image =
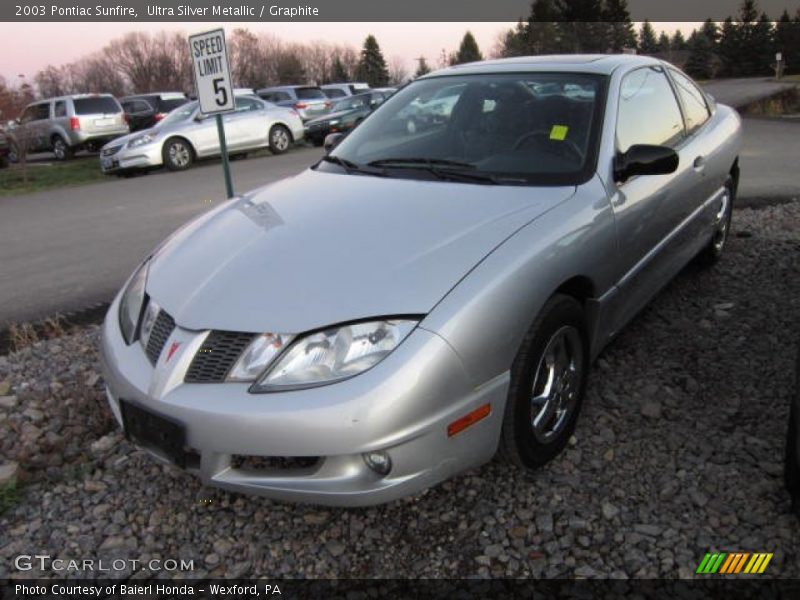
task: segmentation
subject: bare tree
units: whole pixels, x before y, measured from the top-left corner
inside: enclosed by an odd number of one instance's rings
[[[399,86],[405,83],[409,78],[409,71],[403,58],[399,56],[393,56],[389,63],[389,84],[393,86]]]

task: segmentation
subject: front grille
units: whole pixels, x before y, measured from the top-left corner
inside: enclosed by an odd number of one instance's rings
[[[254,338],[254,334],[237,332],[221,331],[211,331],[194,357],[185,377],[185,383],[216,383],[223,382],[238,358]]]
[[[156,364],[165,344],[175,327],[175,323],[172,317],[164,310],[160,310],[155,322],[146,347],[146,354],[152,365]]]
[[[106,148],[101,151],[101,156],[103,157],[107,157],[117,153],[123,146],[124,145],[117,145],[115,146]]]

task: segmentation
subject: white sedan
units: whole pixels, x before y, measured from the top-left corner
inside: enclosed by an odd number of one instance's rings
[[[101,169],[106,173],[122,174],[137,170],[157,168],[163,166],[175,171],[188,169],[196,159],[221,154],[216,119],[201,113],[199,103],[195,101],[181,106],[174,110],[153,128],[118,138],[105,145],[100,152]],[[282,154],[303,137],[304,129],[299,115],[293,109],[280,107],[250,95],[240,95],[235,98],[235,111],[224,115],[223,120],[229,153],[236,155],[267,147],[275,154]]]

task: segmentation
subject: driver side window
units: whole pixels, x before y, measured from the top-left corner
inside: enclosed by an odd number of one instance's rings
[[[634,144],[660,145],[675,147],[685,136],[682,116],[673,90],[662,69],[655,67],[645,67],[627,74],[621,83],[616,132],[616,143],[618,152],[625,152]]]

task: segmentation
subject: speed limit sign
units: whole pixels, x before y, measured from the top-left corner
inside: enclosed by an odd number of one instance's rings
[[[201,112],[207,115],[233,111],[235,107],[224,30],[220,29],[194,34],[189,37],[189,44],[194,70],[195,81]]]

